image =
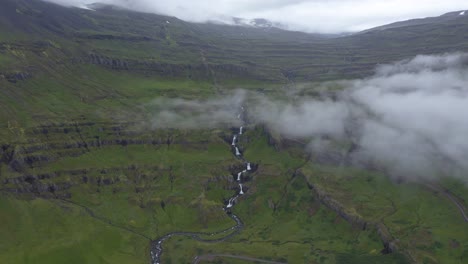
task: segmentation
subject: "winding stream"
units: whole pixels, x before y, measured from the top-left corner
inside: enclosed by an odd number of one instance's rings
[[[210,233],[206,232],[186,232],[178,231],[169,233],[152,241],[150,247],[151,264],[160,264],[163,251],[163,243],[171,237],[178,236],[189,237],[197,241],[208,243],[216,243],[224,241],[239,233],[243,229],[243,224],[240,218],[236,215],[231,213],[231,208],[236,204],[237,198],[245,193],[243,183],[243,177],[247,172],[252,170],[251,163],[246,160],[243,156],[237,145],[237,143],[244,131],[244,127],[240,126],[238,133],[233,135],[232,141],[231,146],[232,144],[233,153],[237,158],[242,160],[246,165],[245,169],[237,173],[237,181],[239,185],[239,191],[228,200],[228,204],[222,208],[231,219],[235,222],[235,226],[223,230]],[[241,110],[237,117],[244,124],[244,107],[241,107]],[[214,239],[209,239],[210,236],[217,236],[221,234],[221,237]]]

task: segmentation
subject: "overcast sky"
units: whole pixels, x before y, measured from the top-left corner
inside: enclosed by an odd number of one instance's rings
[[[71,0],[46,0],[53,2],[69,5],[81,6],[88,3],[99,2],[111,3],[137,10],[172,15],[184,20],[196,22],[203,22],[207,20],[220,20],[222,16],[232,16],[246,18],[264,18],[284,24],[293,29],[311,32],[330,33],[357,31],[397,21],[415,18],[440,15],[447,12],[468,9],[468,2],[464,0],[334,0],[195,0]]]

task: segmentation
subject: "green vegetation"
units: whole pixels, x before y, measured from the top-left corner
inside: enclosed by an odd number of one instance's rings
[[[77,9],[67,9],[39,1],[3,0],[0,12],[0,261],[7,263],[148,263],[150,240],[173,231],[213,232],[231,227],[235,223],[221,210],[224,201],[236,193],[237,183],[232,182],[232,171],[245,165],[230,153],[229,130],[155,130],[149,123],[154,100],[169,98],[200,99],[224,95],[236,88],[253,90],[281,99],[295,87],[298,96],[317,96],[317,87],[333,91],[341,88],[340,82],[322,84],[317,81],[358,77],[370,74],[376,63],[384,63],[416,55],[424,45],[427,53],[468,50],[465,25],[458,20],[435,25],[430,31],[424,26],[369,32],[354,36],[332,38],[296,32],[186,23],[175,18],[103,8],[96,12]],[[164,263],[188,263],[198,254],[230,254],[293,263],[465,263],[468,258],[468,232],[457,208],[443,195],[419,184],[396,184],[379,173],[344,167],[328,167],[310,162],[303,149],[259,128],[248,127],[240,142],[246,159],[260,166],[256,172],[248,175],[247,192],[233,209],[245,224],[243,232],[222,243],[209,244],[182,237],[173,237],[165,244]],[[468,200],[466,186],[460,180],[447,179],[439,183],[464,204]],[[388,241],[399,249],[390,255],[381,253]],[[217,258],[214,263],[246,263],[240,260]]]
[[[148,242],[137,235],[113,228],[88,216],[83,210],[63,202],[38,199],[26,201],[2,195],[0,201],[1,223],[0,233],[1,237],[0,244],[0,259],[5,263],[107,263],[111,262],[126,263],[146,263]]]
[[[345,168],[327,167],[315,165],[308,165],[302,171],[307,178],[308,183],[318,189],[345,208],[347,213],[358,218],[362,218],[371,223],[383,223],[388,229],[391,235],[398,240],[398,247],[409,254],[412,260],[421,263],[463,263],[466,258],[467,250],[468,233],[462,231],[466,224],[456,207],[447,199],[439,194],[435,194],[431,189],[415,184],[394,184],[385,176],[351,168]]]

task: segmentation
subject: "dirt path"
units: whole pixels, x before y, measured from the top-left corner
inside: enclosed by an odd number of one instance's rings
[[[424,185],[430,189],[434,191],[443,195],[444,196],[454,204],[457,208],[465,221],[466,222],[468,222],[468,214],[467,214],[465,206],[461,203],[457,197],[448,190],[444,188],[438,184],[434,183],[425,183]]]
[[[70,204],[83,209],[90,217],[94,219],[104,223],[115,228],[128,232],[132,233],[138,236],[140,236],[146,239],[151,241],[151,238],[141,233],[135,231],[125,226],[119,225],[104,217],[99,216],[94,213],[94,211],[89,208],[85,206],[69,200],[63,199],[57,199],[60,201],[64,203]]]
[[[442,194],[447,198],[457,207],[465,221],[466,222],[468,222],[468,216],[465,210],[465,208],[450,191],[446,190],[444,190],[443,189]]]
[[[287,264],[284,262],[279,262],[266,260],[255,258],[245,256],[241,256],[225,254],[208,254],[206,255],[196,256],[192,262],[192,264],[198,264],[202,262],[203,261],[212,261],[216,259],[214,258],[231,258],[243,260],[253,262],[259,263],[280,264]]]

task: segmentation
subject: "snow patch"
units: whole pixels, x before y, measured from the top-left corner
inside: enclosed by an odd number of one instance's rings
[[[458,15],[465,15],[465,12],[467,11],[463,11]]]
[[[78,8],[92,11],[96,11],[96,10],[91,8],[86,5],[80,5],[82,6],[78,6]]]

